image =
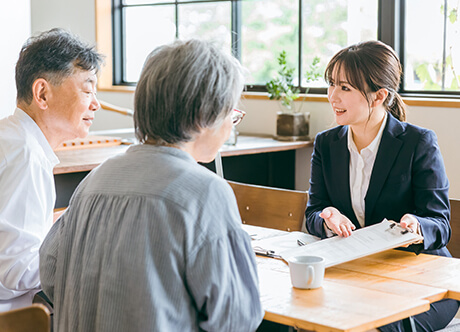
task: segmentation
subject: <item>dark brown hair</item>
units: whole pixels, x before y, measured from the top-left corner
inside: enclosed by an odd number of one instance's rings
[[[55,85],[61,84],[64,79],[72,75],[76,68],[86,71],[90,71],[94,70],[98,72],[103,62],[103,55],[97,52],[94,47],[83,42],[78,37],[63,29],[56,28],[44,32],[37,36],[29,38],[23,46],[20,52],[19,58],[16,64],[16,75],[17,101],[23,101],[29,104],[33,100],[32,90],[32,86],[35,80],[39,78],[43,78]]]
[[[333,73],[343,72],[348,83],[354,88],[361,92],[368,102],[369,106],[372,102],[370,94],[384,88],[388,90],[388,95],[383,104],[387,111],[400,121],[405,121],[406,118],[405,105],[397,91],[399,87],[402,70],[399,59],[393,49],[387,45],[379,41],[366,41],[345,48],[335,54],[328,64],[325,73],[325,80],[331,83]]]

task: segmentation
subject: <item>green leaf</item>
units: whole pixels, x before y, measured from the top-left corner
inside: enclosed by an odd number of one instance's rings
[[[455,76],[452,80],[451,87],[449,87],[453,90],[459,90],[459,88],[460,74],[456,79]]]
[[[309,65],[309,69],[307,70],[305,75],[307,83],[310,82],[318,80],[320,78],[321,74],[319,70],[319,68],[320,58],[317,56],[316,55],[312,61],[313,62]]]
[[[281,100],[281,104],[288,109],[292,110],[293,106],[293,101],[299,98],[299,89],[293,85],[295,68],[291,68],[287,63],[287,54],[285,50],[282,50],[277,58],[279,67],[278,73],[279,77],[273,79],[266,83],[266,86],[269,97],[271,99]]]
[[[457,8],[453,8],[455,9],[452,9],[448,16],[451,23],[453,24],[457,21],[458,15],[458,13]]]
[[[429,73],[427,64],[423,63],[416,67],[415,71],[421,82],[432,82],[431,77]]]

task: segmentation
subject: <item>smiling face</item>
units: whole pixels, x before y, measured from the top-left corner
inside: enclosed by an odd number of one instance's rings
[[[101,108],[96,96],[96,88],[97,78],[94,71],[84,71],[76,69],[72,75],[64,79],[62,83],[58,85],[54,85],[50,84],[50,93],[48,99],[48,126],[51,130],[52,135],[59,141],[63,141],[76,138],[82,138],[87,136],[90,127],[94,118],[94,112]]]
[[[370,108],[367,100],[361,92],[353,87],[347,80],[342,69],[340,72],[334,71],[329,83],[328,94],[328,99],[335,115],[335,119],[338,125],[365,126],[369,120]]]

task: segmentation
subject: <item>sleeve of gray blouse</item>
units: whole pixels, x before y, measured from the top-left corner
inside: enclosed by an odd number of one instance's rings
[[[258,280],[256,264],[249,238],[243,230],[235,230],[226,238],[209,239],[189,258],[187,272],[187,284],[199,311],[199,324],[202,329],[208,331],[255,331],[263,318],[263,311],[261,306],[258,288]]]
[[[62,222],[62,218],[55,223],[47,235],[39,250],[39,265],[41,285],[44,292],[51,301],[54,302],[54,290],[56,267],[56,262],[58,249],[59,239],[58,240],[60,222]]]

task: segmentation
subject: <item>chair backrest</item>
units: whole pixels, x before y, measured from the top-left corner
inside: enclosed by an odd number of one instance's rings
[[[0,313],[0,332],[50,332],[50,312],[43,304],[34,304],[30,306],[23,308]]]
[[[451,212],[451,216],[450,223],[452,230],[452,235],[449,243],[447,246],[449,250],[453,257],[460,258],[460,200],[456,199],[450,199]]]
[[[234,191],[243,223],[251,225],[266,227],[287,231],[300,231],[304,220],[304,215],[308,198],[308,193],[301,191],[281,189],[246,184],[228,181]]]

